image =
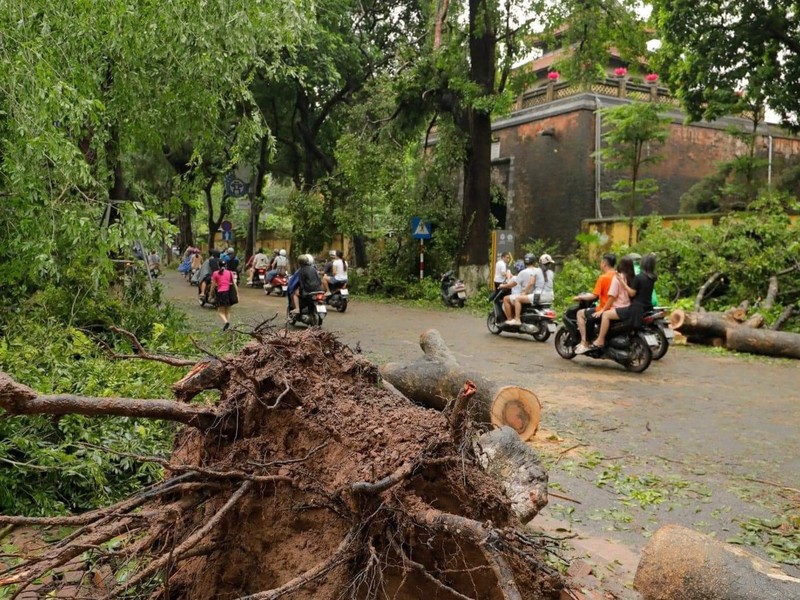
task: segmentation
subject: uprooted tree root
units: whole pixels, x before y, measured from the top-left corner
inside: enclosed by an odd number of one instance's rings
[[[236,356],[207,362],[192,374],[206,372],[203,387],[221,390],[217,406],[158,401],[41,396],[4,376],[0,377],[0,406],[11,414],[36,413],[126,414],[176,420],[188,424],[178,433],[170,460],[160,459],[166,470],[165,480],[115,505],[77,516],[47,519],[0,516],[0,523],[73,526],[73,532],[0,574],[0,585],[15,585],[13,598],[35,588],[40,594],[67,584],[56,575],[80,564],[87,572],[70,597],[180,599],[370,598],[509,599],[557,598],[563,582],[542,559],[541,542],[521,527],[499,482],[480,469],[465,438],[463,413],[452,428],[445,414],[417,406],[380,386],[379,369],[323,331],[266,334],[262,333]],[[463,408],[470,394],[467,387],[459,405]]]

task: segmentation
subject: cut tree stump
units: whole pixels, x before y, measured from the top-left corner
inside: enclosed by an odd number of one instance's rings
[[[760,313],[755,313],[745,321],[742,323],[742,327],[752,328],[756,329],[764,327],[765,322],[765,317]]]
[[[643,600],[800,600],[800,579],[788,576],[776,566],[766,562],[736,546],[725,544],[693,530],[673,525],[667,525],[656,532],[644,547],[633,585],[641,594]]]
[[[731,350],[778,357],[795,358],[800,358],[800,334],[762,329],[758,329],[739,327],[735,327],[728,330],[726,338],[726,347]]]
[[[541,404],[534,392],[522,387],[496,383],[476,373],[465,371],[457,362],[437,330],[431,328],[420,335],[420,345],[424,356],[413,362],[405,364],[389,363],[381,368],[381,373],[385,380],[414,402],[439,410],[444,410],[448,403],[456,398],[467,380],[473,381],[477,389],[472,404],[475,410],[474,418],[478,421],[499,426],[511,426],[524,441],[534,436],[540,422]]]

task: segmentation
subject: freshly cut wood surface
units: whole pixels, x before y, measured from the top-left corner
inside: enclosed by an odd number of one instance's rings
[[[467,380],[474,382],[476,391],[472,404],[476,409],[475,419],[498,426],[511,426],[524,441],[533,436],[538,428],[541,416],[541,403],[534,392],[526,388],[494,382],[477,373],[464,370],[457,362],[437,330],[430,329],[420,335],[420,345],[424,355],[411,363],[388,363],[380,370],[384,379],[413,401],[438,410],[443,410],[449,402],[455,400]]]

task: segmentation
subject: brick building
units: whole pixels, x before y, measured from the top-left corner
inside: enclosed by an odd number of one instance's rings
[[[726,131],[732,125],[749,131],[753,128],[750,119],[728,117],[714,122],[684,123],[686,117],[666,88],[613,75],[614,68],[623,63],[612,53],[607,79],[594,83],[589,89],[547,79],[546,75],[556,56],[547,54],[527,66],[540,75],[539,83],[520,97],[512,114],[493,123],[492,176],[495,194],[506,202],[492,206],[500,228],[515,230],[518,253],[522,245],[534,239],[557,241],[565,250],[573,244],[583,219],[614,216],[616,212],[610,202],[601,200],[600,194],[609,189],[619,175],[608,171],[593,156],[600,143],[603,124],[597,109],[634,101],[658,102],[663,105],[663,115],[671,118],[670,135],[665,145],[657,151],[664,157],[660,163],[645,168],[642,177],[654,177],[660,185],[659,193],[644,203],[641,214],[674,214],[679,212],[681,196],[702,178],[714,172],[718,163],[746,153],[746,145]],[[790,136],[775,126],[761,125],[758,130],[761,137],[757,142],[758,154],[770,163],[769,169],[778,168],[794,156],[800,156],[800,139]]]

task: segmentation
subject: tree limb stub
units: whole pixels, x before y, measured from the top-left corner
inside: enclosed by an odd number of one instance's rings
[[[195,365],[197,361],[189,359],[182,359],[177,357],[157,354],[152,354],[146,350],[137,337],[132,333],[124,329],[114,326],[110,326],[110,331],[117,333],[127,338],[131,343],[136,352],[135,354],[127,355],[119,354],[104,344],[111,358],[122,360],[138,359],[155,361],[178,367],[191,366]]]
[[[171,400],[161,399],[147,400],[123,398],[102,398],[78,396],[65,394],[39,395],[33,390],[11,379],[7,374],[0,372],[0,407],[12,415],[38,414],[57,415],[78,414],[88,416],[117,416],[158,419],[183,423],[202,430],[208,430],[220,425],[220,414],[206,407],[180,404]]]
[[[468,380],[474,383],[476,391],[470,404],[474,409],[477,420],[497,426],[511,425],[524,441],[533,436],[538,428],[541,410],[541,404],[534,392],[523,387],[498,384],[477,373],[467,372],[460,367],[437,330],[431,329],[420,335],[420,345],[424,356],[413,362],[404,364],[390,363],[382,367],[381,372],[384,379],[406,396],[415,402],[440,411],[445,409],[449,401],[456,399]]]
[[[703,300],[707,294],[710,287],[723,275],[719,272],[713,273],[699,289],[695,299],[694,306],[694,312],[701,312],[701,304]]]

